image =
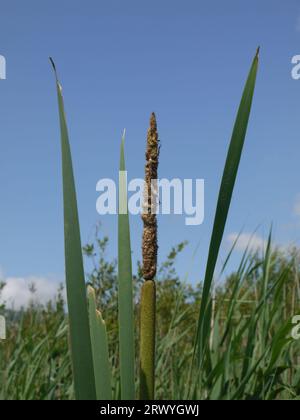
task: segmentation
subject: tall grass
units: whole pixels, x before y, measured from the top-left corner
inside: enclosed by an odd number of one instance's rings
[[[285,256],[271,247],[269,251],[257,256],[246,253],[236,270],[216,289],[213,331],[210,350],[206,355],[201,381],[193,397],[200,399],[240,399],[272,400],[277,399],[298,399],[300,394],[300,341],[291,340],[291,318],[300,313],[299,278],[300,257],[298,251]],[[6,311],[8,337],[6,341],[0,343],[0,399],[74,399],[73,381],[67,335],[69,325],[61,298],[51,304],[43,307],[33,305],[19,314]],[[187,285],[174,274],[171,258],[161,265],[157,275],[157,302],[156,399],[182,399],[186,392],[188,374],[193,352],[194,329],[197,320],[200,294],[198,288]],[[119,362],[116,341],[118,337],[117,325],[116,300],[114,296],[106,308],[109,343],[109,359],[112,370],[112,399],[119,399]],[[107,286],[107,293],[113,297],[118,274],[106,260],[105,264],[112,276],[111,284]],[[134,301],[138,301],[142,279],[134,277]],[[263,267],[268,263],[267,297],[263,294],[265,276]],[[264,337],[262,333],[264,320],[267,320],[268,332]],[[135,323],[138,324],[138,311],[135,312]],[[266,312],[263,316],[265,298],[267,301]],[[100,274],[104,270],[97,265]],[[166,273],[165,266],[171,267]],[[138,365],[138,355],[134,362]],[[136,347],[139,340],[137,334]]]
[[[197,352],[199,370],[201,366],[205,349],[208,348],[210,333],[212,311],[211,288],[216,265],[228,214],[243,148],[251,109],[256,80],[259,55],[259,49],[258,49],[253,61],[243,93],[235,123],[226,161],[220,188],[213,228],[209,249],[208,258],[205,275],[197,332],[197,338],[195,348]]]
[[[77,399],[96,399],[96,394],[94,372],[87,306],[86,293],[82,255],[82,251],[78,216],[77,203],[70,147],[62,93],[62,88],[58,80],[56,69],[53,60],[50,58],[55,73],[61,135],[62,166],[63,180],[64,216],[66,281],[68,301],[70,337],[72,356],[75,391]]]
[[[299,291],[298,256],[283,260],[272,248],[271,233],[263,256],[253,255],[246,251],[236,272],[212,295],[211,288],[247,130],[256,80],[259,54],[258,50],[251,66],[237,114],[220,187],[203,286],[201,293],[168,278],[166,282],[161,282],[157,270],[157,217],[151,212],[153,197],[149,188],[151,180],[156,179],[159,149],[156,121],[153,113],[147,140],[146,185],[148,197],[144,213],[143,256],[141,287],[137,288],[137,279],[132,275],[130,233],[126,191],[124,137],[121,144],[119,193],[118,274],[118,325],[113,323],[118,331],[118,343],[115,332],[107,329],[101,312],[106,310],[97,299],[98,291],[90,287],[86,293],[73,169],[61,87],[57,77],[55,66],[51,60],[55,72],[61,132],[63,175],[66,277],[71,356],[73,373],[71,382],[69,358],[66,341],[66,318],[62,310],[59,318],[48,308],[54,324],[36,339],[34,329],[43,312],[40,308],[33,308],[21,316],[21,322],[14,322],[15,346],[8,344],[1,347],[1,363],[6,350],[8,364],[1,367],[2,381],[1,393],[3,398],[29,399],[38,396],[43,399],[66,398],[87,399],[134,399],[137,379],[137,365],[136,348],[140,347],[140,398],[145,399],[209,399],[216,400],[296,398],[300,393],[299,370],[299,343],[291,339],[291,308],[285,300],[292,295],[292,311],[299,309],[299,294],[296,298],[296,283]],[[51,358],[51,340],[61,340],[64,346]],[[133,305],[140,291],[139,312]],[[233,251],[234,246],[224,264],[223,273]],[[30,333],[23,343],[24,331],[29,329]],[[140,340],[134,332],[139,324]],[[24,356],[28,358],[27,365],[23,363]],[[115,336],[112,348],[110,339]],[[119,358],[114,354],[119,349]],[[173,263],[171,254],[169,265]],[[50,360],[50,366],[44,363]]]
[[[108,342],[106,326],[102,316],[101,312],[97,310],[96,297],[95,291],[90,285],[88,289],[89,313],[89,317],[91,336],[93,360],[95,378],[96,394],[98,400],[112,400],[111,368],[109,357]]]
[[[124,133],[121,144],[119,182],[119,204],[118,227],[118,288],[119,332],[120,360],[121,390],[121,398],[126,400],[135,399],[135,365],[134,330],[133,295],[133,285],[130,236],[129,218],[127,204],[127,181],[125,163],[124,143],[125,139],[125,131]]]

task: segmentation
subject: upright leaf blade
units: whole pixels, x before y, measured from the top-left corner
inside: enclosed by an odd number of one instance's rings
[[[62,163],[63,185],[64,211],[65,251],[65,262],[67,294],[69,317],[71,350],[74,379],[75,393],[76,399],[81,400],[96,400],[96,395],[91,343],[89,327],[86,293],[83,264],[80,232],[78,216],[77,202],[73,170],[71,154],[61,86],[58,80],[55,66],[53,60],[50,59],[55,73],[58,101],[61,136]]]
[[[201,359],[201,354],[207,338],[204,333],[203,327],[206,323],[204,318],[210,315],[207,310],[209,306],[211,286],[218,256],[223,236],[231,200],[239,165],[245,139],[255,87],[258,64],[259,53],[258,49],[252,64],[242,97],[234,127],[223,174],[219,194],[210,245],[206,270],[200,311],[198,325],[198,329],[196,346],[198,347],[198,354]]]
[[[119,323],[120,359],[121,383],[121,398],[125,400],[131,400],[135,399],[135,394],[134,363],[135,359],[134,338],[134,327],[132,271],[131,250],[130,235],[129,218],[127,206],[127,179],[125,166],[124,147],[124,137],[123,135],[121,146],[119,182],[119,204],[118,227],[118,287]]]
[[[89,286],[88,289],[89,315],[91,338],[94,367],[96,391],[98,400],[112,400],[111,375],[111,368],[109,360],[108,345],[106,326],[101,314],[96,307],[96,301],[95,292],[93,288]]]

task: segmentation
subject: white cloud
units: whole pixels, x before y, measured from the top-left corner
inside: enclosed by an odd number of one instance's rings
[[[12,307],[15,309],[20,309],[22,306],[25,307],[33,300],[42,304],[46,303],[52,299],[56,296],[59,285],[58,281],[44,277],[38,277],[32,276],[30,277],[12,277],[4,278],[5,286],[2,292],[1,297],[1,302],[5,302],[8,308]],[[31,285],[34,285],[36,291],[33,295],[30,290]]]
[[[240,234],[236,233],[232,233],[227,236],[227,241],[232,245],[237,239],[237,242],[235,248],[236,249],[240,251],[245,251],[248,246],[249,251],[255,252],[258,251],[264,250],[266,247],[267,242],[261,237],[257,234],[245,233]]]

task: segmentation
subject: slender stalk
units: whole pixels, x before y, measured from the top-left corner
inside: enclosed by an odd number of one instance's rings
[[[141,292],[141,303],[140,326],[141,330],[140,341],[140,350],[141,354],[140,367],[140,400],[154,400],[155,376],[155,318],[156,296],[156,286],[154,280],[148,280],[143,284]]]
[[[143,259],[143,277],[145,281],[141,293],[140,322],[140,399],[145,400],[153,400],[155,393],[155,319],[156,297],[156,288],[154,279],[156,275],[157,267],[157,252],[158,248],[157,241],[157,220],[156,213],[157,191],[155,184],[157,177],[159,154],[159,142],[157,128],[156,117],[153,112],[150,119],[150,127],[148,131],[147,140],[145,175],[144,204],[142,219],[144,224],[142,249]]]

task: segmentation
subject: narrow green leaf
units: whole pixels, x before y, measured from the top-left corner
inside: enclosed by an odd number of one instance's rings
[[[124,135],[121,144],[120,166],[119,179],[119,204],[118,227],[118,295],[119,319],[120,362],[121,380],[121,398],[125,400],[135,399],[135,381],[134,374],[135,370],[134,365],[135,358],[134,339],[133,289],[132,266],[131,255],[130,232],[129,219],[127,203],[127,175],[125,167],[124,146]]]
[[[61,137],[62,161],[64,213],[65,249],[65,260],[67,295],[69,316],[70,336],[71,350],[76,400],[95,400],[96,396],[91,343],[88,315],[85,280],[84,274],[80,233],[75,185],[70,147],[62,94],[62,89],[57,77],[56,69],[53,60],[50,58],[55,74],[58,100]]]
[[[240,161],[248,124],[252,102],[254,91],[258,66],[259,48],[252,64],[242,97],[232,135],[221,183],[212,233],[205,276],[201,305],[198,324],[197,344],[200,358],[203,348],[208,337],[204,335],[203,326],[207,324],[205,317],[209,316],[208,308],[210,300],[210,292],[217,260],[223,236],[231,200]]]
[[[97,400],[112,400],[111,373],[111,368],[109,360],[108,345],[106,326],[101,314],[96,307],[96,298],[94,289],[89,286],[88,288],[89,316],[91,337],[93,358],[94,366]]]

